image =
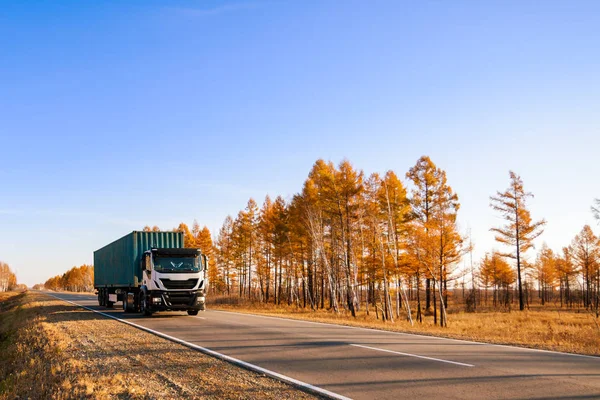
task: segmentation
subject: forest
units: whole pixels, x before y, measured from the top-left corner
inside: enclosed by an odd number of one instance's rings
[[[464,257],[472,255],[472,240],[457,226],[457,215],[460,209],[459,197],[450,186],[445,171],[437,167],[429,157],[423,155],[404,176],[411,187],[409,192],[395,171],[366,176],[346,159],[337,165],[319,159],[313,166],[300,192],[287,202],[281,196],[271,199],[268,195],[260,207],[253,198],[234,218],[228,215],[219,231],[213,247],[200,246],[216,258],[211,271],[211,293],[279,305],[284,304],[313,309],[329,309],[337,313],[343,310],[354,316],[359,309],[374,312],[384,320],[399,318],[422,322],[425,316],[430,316],[435,324],[446,326],[448,303],[460,304],[466,312],[482,307],[526,309],[533,304],[559,303],[561,307],[582,307],[598,314],[600,282],[600,242],[588,224],[561,250],[554,251],[543,244],[533,261],[528,260],[534,242],[543,232],[545,220],[534,221],[527,206],[528,194],[519,175],[509,171],[508,188],[490,196],[490,206],[505,222],[504,226],[489,227],[503,251],[489,251],[481,260],[471,261],[468,268],[459,268]],[[592,209],[597,219],[599,203]]]

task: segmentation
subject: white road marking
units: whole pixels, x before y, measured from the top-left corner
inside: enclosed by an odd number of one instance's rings
[[[474,365],[441,359],[423,356],[407,353],[400,352],[384,349],[367,346],[356,344],[349,344],[353,346],[373,350],[390,353],[406,356],[418,358],[435,361],[463,366],[469,367],[473,367]]]
[[[350,398],[321,388],[272,371],[217,352],[213,350],[190,343],[180,339],[126,320],[96,310],[59,297],[48,293],[47,294],[58,299],[93,312],[126,324],[155,335],[174,342],[196,350],[239,366],[249,370],[263,374],[296,387],[303,389],[308,392],[329,398],[339,400],[353,400]]]

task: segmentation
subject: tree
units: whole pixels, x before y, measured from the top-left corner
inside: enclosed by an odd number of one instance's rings
[[[561,308],[564,302],[571,307],[573,301],[571,291],[571,282],[575,277],[577,273],[573,260],[571,247],[563,247],[562,252],[562,256],[557,257],[556,262],[556,271],[558,275],[560,286],[560,294]]]
[[[0,292],[3,292],[13,290],[17,285],[17,281],[15,273],[11,269],[7,263],[0,261]]]
[[[227,295],[231,294],[232,289],[235,277],[233,273],[233,268],[235,264],[233,238],[233,228],[234,222],[231,216],[227,216],[219,232],[216,243],[216,250],[217,248],[216,256],[221,275],[224,282]]]
[[[352,165],[348,160],[344,160],[339,165],[339,170],[335,175],[334,188],[336,196],[335,200],[337,204],[337,215],[340,219],[341,233],[341,240],[345,244],[343,253],[344,257],[346,280],[346,299],[348,307],[353,317],[356,317],[356,310],[358,306],[358,302],[355,290],[356,286],[357,275],[356,262],[353,260],[352,243],[354,233],[358,204],[360,202],[361,194],[364,189],[363,182],[363,172],[355,170]]]
[[[195,232],[195,243],[204,255],[205,254],[208,258],[207,273],[208,281],[211,285],[213,295],[217,291],[223,291],[224,282],[217,268],[217,264],[215,256],[215,247],[213,244],[212,237],[209,229],[205,226],[200,230],[198,224],[194,221],[193,229],[192,232]]]
[[[420,286],[420,274],[425,273],[433,263],[432,237],[429,235],[431,214],[433,205],[434,188],[439,184],[436,174],[436,167],[429,157],[423,155],[411,169],[406,173],[406,177],[411,180],[415,187],[412,191],[412,196],[411,200],[414,224],[419,229],[412,229],[413,237],[413,244],[419,242],[419,247],[413,247],[418,264],[422,265],[423,270],[418,270],[417,281],[417,294]],[[426,285],[425,290],[425,294],[426,302],[425,309],[429,312],[431,308],[431,295],[430,288],[431,277],[426,274],[425,281]],[[419,319],[421,311],[419,303],[417,313]]]
[[[376,186],[376,194],[378,211],[381,221],[378,223],[382,226],[380,238],[381,248],[385,247],[393,263],[391,272],[396,275],[396,315],[399,316],[401,299],[400,298],[401,292],[407,312],[407,319],[413,324],[411,311],[404,285],[400,278],[402,274],[410,275],[410,263],[406,255],[408,228],[408,223],[411,217],[411,206],[406,194],[406,189],[393,171],[387,171],[382,180],[377,174],[373,174],[370,179]],[[391,299],[389,299],[389,280],[385,263],[383,263],[384,295],[390,309],[389,318],[393,320],[391,316]],[[382,258],[386,256],[382,248]]]
[[[196,239],[195,237],[189,229],[186,223],[181,222],[178,227],[173,231],[177,232],[181,232],[184,233],[184,246],[187,248],[193,248],[197,247],[196,244]]]
[[[336,272],[339,261],[341,257],[339,249],[339,220],[335,217],[335,209],[333,199],[334,195],[333,184],[335,172],[335,167],[331,162],[327,163],[319,158],[314,164],[304,185],[301,196],[304,210],[306,228],[313,246],[313,255],[316,264],[320,265],[321,275],[321,307],[324,308],[325,294],[325,285],[327,285],[330,307],[337,313],[339,312],[338,303],[338,284],[339,280]]]
[[[598,265],[600,258],[600,246],[598,241],[598,237],[594,234],[589,225],[585,225],[582,230],[573,240],[570,248],[570,252],[573,258],[573,262],[578,266],[583,277],[584,289],[584,304],[586,308],[592,307],[593,293],[593,287],[596,286],[596,309],[598,313],[598,293],[599,289],[597,283],[595,286],[596,276],[598,273]]]
[[[268,302],[270,297],[271,273],[273,262],[274,234],[275,226],[275,219],[273,203],[268,195],[267,195],[259,212],[257,231],[257,250],[256,254],[257,266],[257,273],[261,296],[264,301]]]
[[[541,304],[543,305],[548,301],[550,301],[550,296],[554,289],[557,276],[557,259],[552,250],[544,243],[537,256],[535,266],[535,276],[538,280],[539,296],[541,300]]]
[[[417,240],[413,243],[419,247],[413,247],[417,259],[427,273],[427,278],[433,280],[433,307],[434,323],[437,323],[437,308],[435,291],[437,287],[440,310],[440,318],[439,322],[441,326],[447,325],[446,306],[447,280],[451,272],[450,267],[460,260],[464,251],[462,247],[463,237],[459,234],[456,222],[457,213],[460,206],[457,196],[447,182],[446,172],[436,166],[428,156],[422,156],[406,175],[414,183],[412,202],[415,228],[411,231]],[[426,303],[429,303],[429,285],[426,280]]]
[[[519,305],[521,312],[525,307],[522,280],[522,257],[527,251],[533,247],[533,240],[540,236],[543,232],[543,226],[547,223],[543,219],[536,222],[532,222],[530,213],[526,206],[526,199],[534,195],[524,191],[523,183],[520,177],[512,171],[509,171],[510,181],[509,188],[502,192],[497,192],[496,196],[490,196],[490,206],[495,210],[500,212],[502,216],[507,222],[505,226],[498,228],[492,228],[491,231],[496,233],[495,240],[507,246],[515,248],[513,252],[501,253],[505,257],[516,259],[519,297]]]

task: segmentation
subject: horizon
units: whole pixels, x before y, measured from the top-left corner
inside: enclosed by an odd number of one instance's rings
[[[472,230],[474,263],[494,248],[500,249],[489,229],[504,223],[489,206],[489,197],[508,188],[510,169],[522,177],[525,189],[536,196],[528,202],[533,220],[547,219],[544,235],[535,241],[538,249],[544,241],[557,252],[587,225],[600,234],[590,209],[600,190],[594,183],[600,172],[595,150],[600,146],[600,83],[597,27],[600,3],[594,2],[528,4],[520,2],[398,4],[390,1],[369,5],[350,1],[342,8],[331,2],[181,2],[102,2],[4,3],[0,10],[0,44],[7,58],[0,70],[0,131],[2,147],[0,214],[0,260],[11,266],[19,282],[31,286],[82,264],[92,264],[93,251],[147,224],[169,231],[181,223],[207,225],[214,238],[227,215],[234,217],[252,197],[260,207],[266,195],[289,199],[300,190],[314,162],[321,158],[336,165],[345,158],[366,175],[393,170],[411,193],[405,174],[421,155],[428,155],[445,173],[461,204],[458,217],[461,233]]]

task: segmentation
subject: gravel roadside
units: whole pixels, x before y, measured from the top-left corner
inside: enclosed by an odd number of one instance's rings
[[[317,397],[266,376],[235,366],[185,347],[83,309],[41,294],[31,292],[20,297],[20,305],[0,312],[0,320],[5,330],[10,331],[7,324],[19,320],[20,326],[11,334],[3,334],[12,337],[2,349],[11,353],[2,366],[4,374],[0,387],[0,398],[12,398],[16,396],[27,398],[98,398],[185,399],[313,399]],[[7,319],[6,312],[21,312],[20,318]]]

